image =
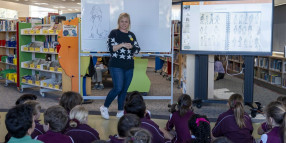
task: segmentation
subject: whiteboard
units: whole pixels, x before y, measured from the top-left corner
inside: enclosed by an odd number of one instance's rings
[[[253,55],[268,55],[272,53],[272,24],[273,2],[272,0],[257,1],[251,0],[240,1],[234,0],[227,0],[225,1],[209,1],[187,2],[182,2],[182,39],[181,50],[186,53],[197,54],[230,54]]]
[[[109,52],[106,42],[107,42],[107,37],[110,31],[117,28],[117,21],[120,14],[124,12],[129,13],[131,21],[131,26],[130,31],[134,33],[140,46],[142,52],[171,52],[171,20],[172,0],[103,0],[82,0],[82,6],[81,43],[81,50],[84,52]],[[91,12],[94,7],[101,10],[101,14],[102,18],[101,22],[101,26],[97,26],[98,30],[104,33],[96,36],[96,32],[92,32],[92,27],[94,21],[91,17]],[[104,31],[108,31],[106,36]]]

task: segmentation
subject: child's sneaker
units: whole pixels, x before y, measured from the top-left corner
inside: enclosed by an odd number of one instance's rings
[[[124,114],[124,111],[118,111],[116,115],[117,118],[121,118]]]
[[[100,90],[104,89],[104,85],[102,84],[101,84],[95,89]]]
[[[109,119],[109,117],[108,108],[107,108],[102,105],[100,108],[101,116],[105,119]]]
[[[93,90],[98,88],[99,86],[99,84],[97,82],[93,88],[92,87]]]

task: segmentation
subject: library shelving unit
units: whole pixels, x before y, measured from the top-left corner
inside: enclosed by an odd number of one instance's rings
[[[261,85],[275,90],[279,92],[280,90],[278,89],[282,89],[281,92],[285,91],[286,89],[286,59],[282,53],[275,52],[274,51],[272,56],[255,56],[254,59],[254,77],[255,81],[258,81],[259,85]],[[243,61],[243,56],[228,56],[228,67],[227,66],[228,73],[238,73],[242,71],[243,65],[244,59]],[[220,56],[220,61],[224,61],[225,57],[226,56]]]
[[[36,25],[32,27],[31,23],[19,23],[19,70],[19,88],[21,92],[25,88],[38,87],[41,95],[45,96],[44,92],[62,91],[62,69],[59,64],[58,59],[58,54],[56,46],[57,44],[57,37],[59,30],[53,29],[53,24],[46,24]]]
[[[180,55],[180,21],[178,20],[173,20],[172,23],[174,26],[174,32],[171,33],[174,34],[174,47],[172,47],[174,50],[174,62],[173,60],[174,68],[173,76],[174,78],[174,82],[177,82],[178,84],[178,88],[181,88],[181,83],[180,83],[182,75],[182,60],[183,58],[181,53]],[[160,58],[165,61],[164,64],[164,66],[162,68],[162,72],[164,72],[163,76],[165,77],[166,76],[168,80],[171,80],[171,66],[172,62],[170,57],[166,58]]]
[[[16,55],[17,51],[16,44],[16,26],[17,20],[13,19],[1,19],[0,22],[0,53],[1,57],[0,60],[1,76],[5,81],[5,86],[8,86],[9,83],[16,83],[17,81],[17,65],[16,60],[17,62]]]

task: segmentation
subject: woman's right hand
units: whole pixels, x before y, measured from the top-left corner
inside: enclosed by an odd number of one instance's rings
[[[122,43],[122,47],[124,47],[128,49],[132,49],[132,47],[131,43]]]

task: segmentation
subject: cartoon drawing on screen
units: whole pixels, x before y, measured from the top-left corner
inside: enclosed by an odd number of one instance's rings
[[[90,28],[90,32],[91,32],[89,36],[89,38],[93,39],[97,39],[97,38],[101,39],[102,38],[107,37],[108,33],[108,31],[102,27],[103,14],[101,8],[98,6],[93,6],[90,12],[91,18],[92,27]]]
[[[215,24],[221,24],[219,23],[220,19],[219,15],[216,15],[215,20]]]
[[[200,24],[204,24],[204,14],[201,14],[200,20]]]
[[[258,37],[256,37],[255,40],[255,48],[260,49],[260,45]]]
[[[210,23],[208,24],[213,24],[213,13],[211,13],[210,16]]]
[[[232,41],[233,43],[233,47],[236,47],[236,39],[235,37]]]
[[[238,42],[238,47],[241,47],[242,45],[242,37],[240,35]]]
[[[253,16],[254,15],[250,14],[249,19],[249,24],[252,25],[253,20]]]

